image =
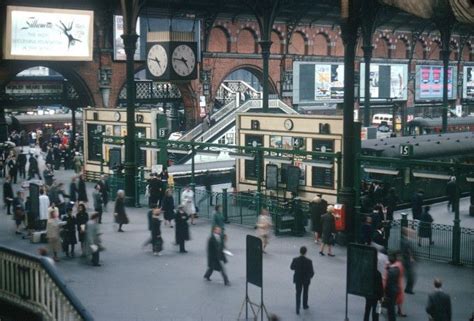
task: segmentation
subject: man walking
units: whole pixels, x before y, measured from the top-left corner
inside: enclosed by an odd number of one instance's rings
[[[223,251],[224,249],[224,241],[222,237],[222,229],[218,226],[214,226],[210,237],[208,241],[208,249],[207,247],[208,255],[208,268],[204,276],[207,281],[211,281],[210,277],[214,271],[220,271],[223,277],[225,285],[227,286],[231,285],[225,272],[224,265],[227,261],[227,260]]]
[[[426,312],[430,315],[430,320],[435,321],[451,321],[452,319],[451,300],[449,294],[442,291],[442,281],[439,279],[434,279],[434,285],[435,289],[430,295],[429,293],[428,302],[426,308]]]
[[[294,271],[293,282],[295,283],[296,291],[296,314],[299,314],[300,310],[301,300],[301,295],[303,291],[303,309],[308,309],[308,292],[311,279],[314,275],[313,265],[311,260],[305,257],[308,249],[303,245],[300,249],[300,256],[293,259],[291,264],[290,269]]]

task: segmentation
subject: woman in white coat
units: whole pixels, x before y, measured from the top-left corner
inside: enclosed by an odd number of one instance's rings
[[[181,196],[181,201],[185,211],[191,218],[191,224],[194,225],[194,221],[196,212],[196,209],[194,201],[194,193],[190,186],[186,186]]]

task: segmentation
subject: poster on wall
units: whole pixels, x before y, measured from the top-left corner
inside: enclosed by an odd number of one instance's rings
[[[442,100],[443,96],[443,67],[435,65],[431,66],[427,65],[416,66],[416,94],[415,96],[416,100]],[[448,70],[448,99],[456,99],[456,90],[453,90],[453,79],[456,79],[457,73],[457,67],[450,66]]]
[[[123,22],[123,16],[119,15],[114,15],[114,60],[118,60],[125,61],[126,59],[126,55],[123,40],[120,36],[124,33]],[[134,59],[135,61],[139,61],[141,58],[141,42],[140,39],[137,43],[136,52],[135,50]],[[140,35],[140,17],[138,17],[136,27],[136,32],[139,37]]]
[[[370,77],[369,81],[370,95],[371,99],[384,99],[403,100],[407,100],[408,68],[406,64],[370,64]],[[365,63],[361,63],[360,70],[360,96],[362,100],[365,96]]]
[[[91,61],[93,48],[93,11],[85,10],[70,10],[46,8],[11,6],[7,6],[6,27],[4,42],[4,58],[18,60],[45,60],[52,61],[56,60],[65,61]]]
[[[474,100],[474,66],[464,66],[463,87],[463,99],[468,100]]]
[[[333,99],[337,100],[343,99],[344,91],[344,65],[327,64],[325,65],[321,64],[317,64],[315,67],[315,100],[326,100]]]

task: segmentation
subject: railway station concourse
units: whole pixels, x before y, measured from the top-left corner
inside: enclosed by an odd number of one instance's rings
[[[27,214],[16,230],[10,216],[0,214],[0,320],[230,320],[259,318],[273,320],[362,319],[364,298],[374,287],[353,279],[359,272],[371,279],[375,271],[373,246],[362,245],[369,220],[380,203],[386,251],[392,253],[409,248],[417,264],[419,291],[405,297],[408,320],[426,320],[425,307],[433,278],[442,277],[453,303],[453,321],[474,318],[472,280],[474,237],[474,8],[471,0],[414,1],[390,0],[65,0],[61,1],[7,0],[0,3],[0,138],[2,183],[30,198]],[[104,246],[102,267],[93,270],[85,258],[67,258],[53,264],[36,254],[48,245],[35,242],[33,235],[41,235],[39,193],[62,184],[68,190],[62,203],[69,202],[71,181],[80,175],[85,182],[86,208],[90,215],[97,210],[92,201],[97,182],[107,181],[110,202],[101,227]],[[160,174],[160,193],[168,189],[176,207],[185,201],[189,189],[199,213],[196,225],[192,225],[187,257],[174,252],[175,233],[162,222],[163,256],[156,258],[139,246],[149,237],[147,215],[150,203],[150,188],[155,174]],[[217,212],[222,213],[226,227],[230,289],[200,283],[206,267],[206,243]],[[294,314],[294,295],[289,260],[305,245],[317,273],[310,288],[310,310]],[[314,199],[321,198],[334,206],[335,259],[329,262],[312,238],[320,219],[314,219]],[[267,208],[273,223],[268,253],[246,244],[246,235],[256,235],[258,215]],[[113,201],[122,189],[130,224],[128,233],[116,233]],[[31,179],[30,160],[26,166],[29,177],[16,179],[21,154],[39,164],[39,180]],[[417,203],[425,209],[431,206],[430,240],[423,240],[424,223],[413,209]],[[258,315],[241,314],[249,299],[258,303]],[[2,194],[5,206],[14,201],[7,187]]]

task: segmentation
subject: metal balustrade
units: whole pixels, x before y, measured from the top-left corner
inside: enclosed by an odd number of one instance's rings
[[[0,299],[7,303],[40,315],[43,320],[62,321],[93,321],[92,317],[71,291],[60,278],[52,265],[44,258],[37,257],[23,252],[0,246]]]

